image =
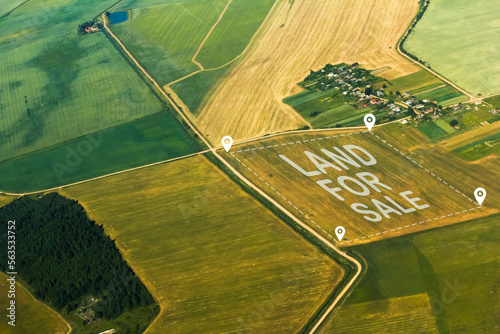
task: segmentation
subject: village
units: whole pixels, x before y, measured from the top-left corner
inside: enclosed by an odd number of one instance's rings
[[[335,65],[327,64],[323,69],[316,71],[311,70],[309,75],[299,85],[307,90],[331,91],[332,95],[324,100],[329,101],[337,100],[351,105],[357,109],[370,108],[377,116],[378,123],[411,116],[416,122],[434,121],[442,117],[455,115],[468,110],[477,110],[488,107],[479,101],[475,102],[475,105],[459,103],[451,106],[443,107],[436,102],[429,99],[419,99],[407,93],[387,91],[387,81],[383,78],[374,75],[369,71],[360,67],[357,62],[350,65],[342,63]],[[450,120],[450,125],[458,129],[458,122]],[[497,115],[498,111],[491,107],[489,112]]]

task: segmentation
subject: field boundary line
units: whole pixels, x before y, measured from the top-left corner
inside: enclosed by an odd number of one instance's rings
[[[397,231],[402,229],[424,224],[433,221],[470,212],[482,208],[479,204],[444,180],[426,168],[394,146],[390,144],[379,136],[366,130],[353,133],[349,133],[318,138],[298,141],[291,141],[287,143],[256,147],[250,149],[240,150],[234,152],[230,152],[230,155],[252,174],[256,177],[276,194],[278,198],[282,199],[292,207],[307,220],[328,236],[332,242],[335,242],[338,246],[347,244],[353,242],[368,239],[388,233]],[[377,137],[381,141],[410,161],[412,162],[421,169],[432,176],[446,186],[474,203],[475,207],[454,212],[436,217],[425,219],[417,223],[407,224],[392,228],[388,230],[366,235],[352,240],[341,242],[337,241],[336,239],[304,212],[259,175],[236,156],[235,153],[239,153],[257,151],[264,149],[285,146],[329,139],[351,135],[365,133],[367,132]]]
[[[217,20],[211,28],[199,46],[192,58],[191,61],[199,67],[201,71],[205,70],[204,66],[196,60],[196,58],[199,53],[207,40],[208,39],[215,28],[221,20],[230,4],[231,4],[232,0],[229,0],[228,2],[219,16]]]
[[[336,135],[332,135],[318,138],[307,139],[296,141],[291,141],[287,143],[278,144],[272,145],[267,145],[243,150],[242,148],[234,152],[238,153],[259,150],[277,147],[280,146],[284,146],[298,144],[302,143],[315,141],[326,140],[332,138],[341,137],[359,134],[368,132],[368,130],[363,130],[365,131],[361,131],[345,133]]]
[[[373,133],[370,133],[376,137],[390,148],[391,148],[407,159],[413,163],[421,169],[429,174],[442,183],[469,200],[477,205],[479,205],[479,204],[475,202],[469,197],[464,194],[447,182],[426,168],[406,154],[401,150],[390,144],[379,136]]]

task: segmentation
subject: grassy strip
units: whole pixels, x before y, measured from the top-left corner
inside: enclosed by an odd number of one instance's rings
[[[119,51],[122,56],[134,70],[142,79],[146,83],[153,93],[161,102],[165,107],[166,111],[173,115],[182,127],[199,147],[201,150],[208,149],[205,143],[199,137],[191,127],[183,118],[182,116],[172,110],[170,102],[164,96],[148,77],[147,78],[144,74],[116,42],[114,38],[105,30],[107,29],[101,29],[105,35],[115,48]],[[182,108],[178,107],[183,113]]]
[[[345,277],[317,310],[314,315],[297,333],[305,333],[316,324],[320,317],[325,313],[327,309],[356,273],[356,266],[345,258],[341,256],[326,245],[320,240],[293,220],[267,199],[257,192],[238,177],[211,152],[204,153],[210,161],[232,179],[238,185],[245,191],[255,198],[267,208],[275,215],[303,237],[307,241],[318,248],[343,267],[345,271]],[[341,304],[349,294],[349,293],[342,297]],[[350,251],[350,256],[360,258]]]

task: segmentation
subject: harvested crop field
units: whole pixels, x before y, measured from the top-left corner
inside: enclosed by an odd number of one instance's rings
[[[403,33],[417,11],[417,2],[406,0],[390,1],[377,0],[349,1],[325,1],[309,0],[307,1],[283,2],[278,6],[256,42],[245,57],[229,70],[225,77],[204,101],[199,112],[195,111],[198,126],[208,135],[211,142],[218,144],[221,137],[229,134],[236,140],[302,127],[308,124],[291,107],[284,104],[281,100],[290,94],[296,83],[302,80],[311,69],[322,68],[326,63],[357,62],[365,68],[372,69],[388,66],[392,68],[380,75],[390,79],[417,71],[418,69],[395,51],[396,42]]]
[[[347,232],[342,241],[342,246],[362,243],[453,223],[497,212],[500,208],[492,201],[479,208],[473,201],[473,190],[480,184],[486,185],[494,181],[498,174],[482,167],[468,164],[449,152],[422,147],[409,152],[396,141],[394,135],[388,136],[378,129],[372,134],[354,130],[348,133],[340,131],[319,132],[278,136],[261,141],[232,147],[231,154],[221,153],[243,174],[277,201],[300,217],[312,227],[329,239],[336,241],[334,230],[337,225],[345,226]],[[351,158],[344,145],[355,145],[372,155],[376,163],[371,165],[343,163],[347,169],[328,156],[329,152],[340,153],[335,147]],[[365,179],[379,179],[386,187],[377,190],[363,187],[359,174]],[[407,211],[409,203],[402,198],[408,190],[411,197],[418,198],[423,207]],[[392,199],[401,205],[399,213],[383,214]],[[384,209],[378,212],[379,201],[385,202]],[[493,188],[491,194],[500,191]],[[347,180],[354,189],[345,184]],[[334,164],[339,170],[327,164]],[[378,219],[374,212],[381,214]],[[332,220],[332,211],[336,218]]]

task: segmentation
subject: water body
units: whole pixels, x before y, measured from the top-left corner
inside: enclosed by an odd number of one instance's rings
[[[128,19],[128,15],[126,11],[120,11],[122,12],[118,12],[112,13],[110,14],[109,19],[111,20],[111,24],[115,24],[123,22],[127,20]]]

